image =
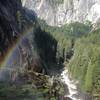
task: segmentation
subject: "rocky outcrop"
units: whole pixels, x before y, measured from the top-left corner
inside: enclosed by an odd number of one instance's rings
[[[16,14],[18,10],[21,11],[21,4],[20,0],[15,1],[17,0],[4,0],[6,1],[2,0],[0,2],[0,55],[4,53],[5,49],[9,48],[8,47],[8,44],[12,44],[11,43],[15,37],[16,34],[17,36],[18,31],[18,27],[17,23]]]
[[[42,19],[46,20],[46,22],[50,25],[54,26],[55,25],[59,26],[67,23],[75,21],[84,22],[87,20],[92,21],[93,23],[97,22],[100,17],[100,1],[98,0],[61,0],[63,1],[59,3],[59,0],[29,0],[31,1],[27,0],[22,0],[23,2],[23,6],[24,6],[30,9],[35,11],[38,17],[40,17]]]
[[[0,80],[8,80],[12,79],[14,80],[17,76],[18,70],[24,70],[22,71],[29,70],[35,71],[37,72],[41,72],[42,68],[41,60],[39,56],[36,51],[32,50],[35,49],[34,37],[33,28],[33,23],[35,23],[35,16],[34,12],[31,11],[22,7],[21,0],[4,0],[6,1],[1,0],[0,3],[0,67],[4,67],[4,69],[2,70],[0,70]],[[8,54],[9,56],[8,59],[5,60],[4,58],[8,57],[7,56]],[[29,33],[33,33],[30,35],[26,35],[26,36],[24,35]],[[4,64],[6,65],[2,66],[2,62],[6,63]],[[9,52],[10,50],[11,54],[9,55]],[[13,76],[15,77],[12,77]]]
[[[27,9],[22,7],[21,2],[20,0],[16,1],[12,0],[11,2],[8,0],[4,1],[0,1],[1,6],[0,11],[1,11],[0,16],[0,33],[1,31],[0,40],[0,59],[5,57],[5,59],[8,53],[8,56],[5,62],[4,59],[0,62],[0,67],[3,67],[4,67],[3,70],[0,70],[0,80],[7,80],[11,81],[12,80],[16,80],[18,73],[21,72],[29,71],[29,70],[41,73],[46,73],[46,67],[45,62],[54,61],[55,61],[56,47],[57,44],[55,40],[45,32],[43,32],[36,21],[36,17],[33,11]],[[51,44],[47,45],[49,40]],[[6,64],[2,65],[2,61]],[[9,50],[11,54],[9,56],[9,52],[8,52]],[[25,26],[26,24],[26,28]]]
[[[16,40],[19,39],[23,32],[24,31],[35,21],[35,13],[29,10],[22,7],[22,5],[21,0],[4,0],[6,1],[1,0],[0,3],[0,62],[2,62],[4,58],[4,56],[6,56],[8,50],[15,45]]]
[[[26,28],[25,26],[29,26],[31,22],[32,23],[33,22],[35,15],[32,11],[29,11],[29,10],[22,7],[22,5],[21,0],[16,0],[18,1],[14,0],[1,0],[0,3],[0,56],[2,56],[7,49],[11,46],[12,46],[12,42],[13,44],[14,42],[18,37],[19,39],[19,35],[21,35],[23,30],[27,29]]]

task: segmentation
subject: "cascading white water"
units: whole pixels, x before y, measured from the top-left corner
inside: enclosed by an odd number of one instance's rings
[[[68,97],[73,100],[84,100],[80,98],[78,92],[76,84],[78,82],[74,82],[76,81],[70,79],[67,68],[66,70],[65,70],[61,73],[62,81],[68,86],[69,94],[64,96],[67,97]]]

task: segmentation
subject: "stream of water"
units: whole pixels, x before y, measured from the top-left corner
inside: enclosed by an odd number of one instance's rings
[[[64,96],[67,97],[68,97],[73,100],[84,100],[82,99],[81,99],[78,92],[76,83],[78,82],[73,81],[75,80],[70,79],[67,68],[66,70],[65,70],[61,73],[62,81],[68,86],[69,94]]]

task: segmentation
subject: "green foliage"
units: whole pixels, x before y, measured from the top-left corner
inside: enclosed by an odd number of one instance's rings
[[[92,91],[93,81],[93,73],[95,65],[90,64],[89,66],[88,64],[88,67],[85,78],[85,84],[84,84],[86,91],[91,92]]]
[[[20,86],[12,85],[8,83],[1,83],[0,81],[0,100],[10,100],[16,98],[16,100],[21,100],[28,97],[29,98],[30,98],[33,92],[31,91],[33,91],[31,87],[29,86]]]
[[[71,52],[72,47],[73,49],[74,42],[76,39],[88,33],[88,31],[89,33],[91,29],[90,26],[77,22],[69,24],[67,24],[61,27],[58,27],[54,26],[56,27],[48,26],[45,22],[45,21],[38,19],[38,23],[40,24],[42,30],[43,30],[51,35],[57,42],[57,50],[56,57],[58,60],[63,59],[61,60],[66,60],[66,56],[70,53],[68,52]]]
[[[88,34],[88,35],[81,38],[77,40],[75,45],[74,48],[74,55],[70,61],[69,64],[69,68],[70,72],[74,78],[78,79],[80,81],[80,85],[81,89],[87,92],[92,94],[93,96],[96,95],[96,98],[100,98],[100,29],[97,30],[93,32]],[[98,100],[100,99],[95,99],[94,97],[94,100]]]
[[[6,82],[8,83],[4,82],[0,82],[0,100],[33,100],[33,97],[36,100],[58,100],[58,98],[64,96],[64,84],[58,80],[56,77],[53,81],[53,84],[51,84],[51,83],[48,79],[50,78],[47,76],[47,79],[48,81],[45,81],[46,79],[43,78],[46,78],[46,76],[43,76],[43,73],[42,75],[42,77],[41,74],[38,76],[36,75],[36,77],[38,77],[37,79],[35,78],[33,80],[29,80],[33,82],[32,83],[28,82],[30,83],[27,82],[22,84],[15,83],[15,85],[12,81],[11,83],[9,82],[10,83]],[[35,74],[31,75],[35,77],[35,75]],[[39,80],[40,75],[41,77]]]
[[[85,22],[86,26],[87,25],[91,27],[92,27],[92,25],[91,21],[87,20]]]

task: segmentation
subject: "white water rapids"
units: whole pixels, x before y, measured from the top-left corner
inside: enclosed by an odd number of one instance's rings
[[[66,70],[65,70],[61,73],[62,81],[68,86],[69,94],[64,96],[67,97],[68,97],[73,100],[84,100],[80,98],[78,92],[76,84],[78,82],[74,82],[76,81],[70,79],[69,76],[67,68]]]

